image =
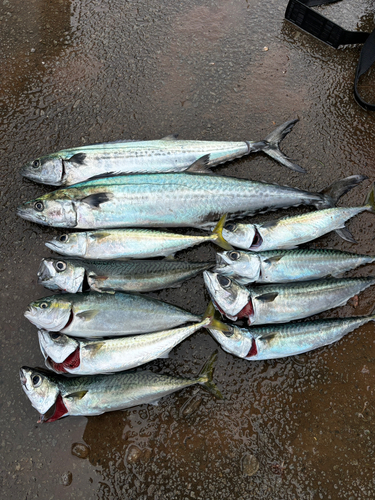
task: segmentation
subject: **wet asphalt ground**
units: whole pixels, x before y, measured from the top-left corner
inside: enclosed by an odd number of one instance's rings
[[[1,81],[0,138],[1,163],[0,174],[2,235],[1,239],[0,292],[2,319],[0,361],[0,470],[3,499],[193,499],[268,500],[374,499],[375,415],[375,327],[367,324],[330,347],[279,361],[250,362],[233,357],[220,349],[215,378],[226,398],[219,402],[200,388],[191,388],[163,399],[158,406],[146,405],[93,418],[71,417],[46,425],[37,424],[38,416],[20,387],[19,366],[42,366],[43,360],[38,348],[36,329],[22,316],[28,303],[49,293],[35,283],[40,259],[52,254],[43,243],[59,232],[16,218],[15,207],[50,190],[19,177],[18,168],[30,159],[62,148],[121,139],[152,139],[179,132],[180,138],[215,140],[256,140],[264,138],[277,124],[296,117],[301,120],[282,144],[283,150],[309,172],[305,175],[292,172],[259,153],[216,169],[220,174],[280,183],[318,191],[340,177],[361,173],[371,178],[342,199],[342,205],[361,205],[375,176],[374,114],[363,111],[354,101],[352,87],[360,47],[350,47],[335,51],[283,21],[287,1],[229,0],[184,2],[77,0],[4,0],[0,8]],[[148,364],[148,368],[162,373],[194,376],[217,346],[209,334],[201,330],[176,348],[168,359]],[[344,1],[318,10],[347,29],[373,30],[374,3],[369,0]],[[374,215],[365,212],[348,224],[359,244],[353,246],[333,234],[316,241],[313,246],[374,254]],[[180,287],[151,294],[196,313],[202,313],[209,299],[199,276]],[[369,313],[374,309],[375,289],[368,289],[355,300],[325,316],[346,316]],[[215,246],[208,244],[179,254],[177,258],[214,259]],[[362,80],[362,95],[375,101],[373,76]],[[357,270],[353,275],[375,274],[375,265]]]

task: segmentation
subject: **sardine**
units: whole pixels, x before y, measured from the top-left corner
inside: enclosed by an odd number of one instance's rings
[[[350,298],[375,284],[375,277],[343,278],[281,284],[251,286],[245,287],[233,281],[228,277],[204,271],[204,280],[212,300],[217,310],[230,319],[234,321],[241,318],[247,319],[249,325],[275,323],[283,323],[307,317],[345,304]]]
[[[240,328],[232,324],[230,329],[223,332],[218,329],[210,329],[211,333],[224,350],[241,358],[254,361],[256,360],[275,359],[300,354],[334,343],[350,332],[371,321],[375,321],[375,314],[368,316],[361,316],[349,318],[335,318],[304,322],[300,322],[262,327]]]
[[[88,291],[107,292],[145,292],[180,286],[182,282],[214,266],[214,262],[188,262],[177,260],[135,260],[122,262],[118,261],[90,261],[67,259],[44,258],[41,262],[38,273],[38,283],[53,291],[59,290],[71,293],[75,293]]]
[[[172,255],[181,250],[206,242],[212,242],[223,248],[228,249],[233,249],[222,237],[222,230],[227,216],[223,215],[210,236],[200,236],[182,235],[174,233],[144,229],[121,229],[100,231],[80,232],[61,235],[46,243],[47,247],[61,254],[71,256],[88,259],[103,259],[107,260],[118,259],[138,259]]]
[[[161,398],[191,385],[199,384],[220,399],[222,399],[222,395],[212,380],[214,367],[217,357],[217,351],[211,357],[195,379],[178,378],[166,375],[162,375],[148,371],[125,372],[109,375],[97,375],[69,378],[36,368],[30,368],[25,366],[20,369],[20,379],[22,387],[32,405],[41,415],[39,422],[51,422],[66,416],[87,416],[98,415],[110,411],[120,410],[142,404],[155,403]]]
[[[38,333],[40,347],[46,362],[46,366],[57,373],[67,373],[77,375],[86,375],[104,373],[110,373],[132,369],[155,359],[167,357],[170,351],[178,344],[201,328],[211,328],[220,329],[224,325],[212,316],[209,309],[201,322],[180,328],[130,337],[96,340],[79,340],[57,332],[48,332],[42,329]]]
[[[166,330],[190,322],[200,322],[202,318],[176,307],[153,298],[136,294],[117,293],[113,294],[92,293],[53,295],[31,303],[25,313],[25,317],[40,329],[58,332],[77,337],[88,337],[88,338],[131,335]]]
[[[277,250],[257,253],[234,250],[217,254],[217,262],[214,272],[232,278],[240,284],[245,285],[253,282],[262,283],[281,283],[293,281],[304,281],[324,278],[329,276],[338,277],[348,271],[363,265],[375,262],[375,256],[368,256],[335,250],[317,249],[296,249],[294,250]]]
[[[44,195],[19,207],[17,213],[23,218],[46,225],[57,227],[91,229],[125,227],[167,227],[188,226],[199,227],[210,226],[224,214],[229,214],[229,219],[277,209],[301,205],[312,205],[319,209],[332,207],[341,196],[364,179],[361,175],[352,176],[334,183],[320,194],[293,188],[235,178],[210,175],[195,175],[187,173],[173,174],[134,175],[114,177],[93,180]]]
[[[232,245],[239,248],[256,252],[280,249],[291,249],[297,246],[320,237],[332,231],[336,231],[342,238],[352,243],[357,243],[349,231],[345,226],[345,222],[355,216],[365,211],[375,212],[374,188],[373,185],[368,195],[364,206],[343,208],[343,207],[331,208],[314,212],[267,222],[260,224],[245,224],[230,222],[226,224],[223,230],[224,239]]]
[[[295,171],[306,172],[303,168],[290,161],[279,149],[279,144],[290,131],[298,120],[291,120],[278,127],[264,140],[259,142],[247,141],[238,142],[179,140],[173,134],[160,140],[142,141],[122,141],[84,146],[64,150],[32,160],[20,170],[22,175],[36,182],[58,186],[66,186],[85,181],[95,176],[114,173],[118,175],[142,173],[162,173],[187,171],[190,166],[190,171],[197,171],[215,166],[251,153],[262,151],[283,165]]]

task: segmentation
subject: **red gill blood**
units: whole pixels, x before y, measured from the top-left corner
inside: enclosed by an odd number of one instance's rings
[[[53,370],[59,373],[68,373],[67,369],[74,369],[80,366],[80,349],[78,346],[77,349],[71,354],[61,363],[57,363],[53,361],[49,356],[47,360]]]
[[[249,358],[253,356],[257,355],[257,352],[258,353],[255,339],[252,339],[252,344],[251,348],[249,352],[245,357],[245,358]]]
[[[42,421],[45,422],[52,422],[57,420],[62,417],[68,413],[68,410],[64,404],[61,394],[59,394],[54,405],[54,411],[53,415],[46,420]]]

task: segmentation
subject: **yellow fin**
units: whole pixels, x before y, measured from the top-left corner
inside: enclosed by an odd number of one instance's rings
[[[211,319],[209,324],[204,327],[206,328],[210,328],[224,332],[229,332],[231,331],[231,327],[220,320],[220,314],[215,308],[212,302],[213,301],[210,301],[204,314],[204,316],[203,320],[207,318]]]
[[[213,240],[217,245],[226,250],[233,250],[233,247],[223,238],[222,233],[227,216],[227,214],[224,214],[220,219],[216,226],[215,227],[212,233]]]

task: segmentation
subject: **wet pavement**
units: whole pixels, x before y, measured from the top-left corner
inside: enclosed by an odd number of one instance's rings
[[[18,170],[27,160],[66,147],[122,139],[152,139],[178,132],[181,138],[215,140],[256,140],[264,138],[278,123],[297,117],[301,120],[282,145],[285,152],[309,171],[304,175],[291,172],[260,153],[218,168],[221,174],[276,182],[319,191],[338,178],[362,172],[375,180],[374,114],[363,111],[354,101],[352,88],[360,47],[351,47],[334,51],[282,20],[287,1],[268,0],[168,2],[147,1],[61,0],[3,0],[0,10],[1,77],[0,146],[2,160],[0,175],[2,235],[1,240],[0,292],[2,319],[0,361],[1,460],[0,467],[3,496],[9,499],[165,499],[357,499],[374,498],[375,416],[375,328],[370,323],[333,345],[307,354],[277,361],[247,362],[221,351],[214,377],[226,398],[221,403],[200,388],[191,388],[163,399],[158,406],[146,405],[93,418],[66,418],[51,424],[37,424],[38,416],[21,389],[18,372],[20,365],[43,366],[35,329],[22,315],[28,303],[48,293],[35,282],[40,259],[52,254],[43,243],[59,232],[16,218],[15,207],[49,190],[19,177]],[[172,351],[170,358],[147,365],[157,372],[194,376],[217,346],[209,334],[201,330]],[[374,215],[365,212],[348,224],[359,245],[348,244],[334,234],[318,240],[313,246],[374,254]],[[373,29],[373,1],[345,1],[319,9],[347,29]],[[182,287],[151,294],[196,313],[202,313],[208,300],[201,276],[186,282]],[[375,289],[368,289],[355,301],[325,316],[345,316],[371,313],[375,302]],[[216,254],[212,244],[179,253],[179,258],[210,259]],[[342,199],[344,205],[362,204],[371,182],[365,182]],[[362,81],[362,96],[375,100],[373,76]],[[375,274],[374,264],[351,275]]]

